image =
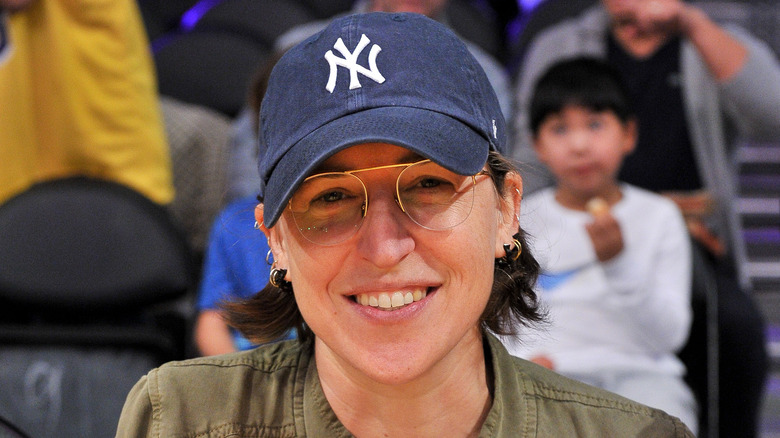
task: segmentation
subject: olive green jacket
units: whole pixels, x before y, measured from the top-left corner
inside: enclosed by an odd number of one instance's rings
[[[119,422],[117,437],[204,438],[215,437],[347,437],[352,436],[339,421],[324,396],[313,357],[312,342],[287,341],[245,352],[165,364],[141,379],[129,394]],[[599,437],[694,437],[677,418],[593,387],[570,380],[531,363],[511,356],[494,336],[487,336],[486,346],[494,371],[494,400],[479,437]]]

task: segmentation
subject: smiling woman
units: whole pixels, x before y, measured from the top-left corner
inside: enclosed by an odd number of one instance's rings
[[[273,70],[261,111],[261,132],[268,152],[261,158],[262,200],[255,212],[259,227],[266,235],[275,261],[268,286],[249,300],[229,306],[231,322],[254,341],[263,342],[296,327],[300,338],[240,353],[168,364],[150,372],[131,392],[119,425],[118,436],[443,436],[541,437],[580,436],[691,436],[682,423],[664,413],[565,378],[508,354],[494,335],[544,321],[533,288],[539,268],[531,253],[523,250],[525,239],[519,224],[522,178],[505,158],[506,129],[498,101],[482,69],[463,44],[441,24],[417,14],[371,13],[340,18],[320,33],[288,51]]]

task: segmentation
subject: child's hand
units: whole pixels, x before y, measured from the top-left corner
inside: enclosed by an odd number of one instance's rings
[[[620,225],[611,213],[608,204],[603,200],[599,198],[593,198],[586,206],[587,210],[593,215],[594,221],[586,225],[586,229],[592,241],[597,257],[600,262],[608,261],[618,255],[624,247],[624,243],[621,230]]]

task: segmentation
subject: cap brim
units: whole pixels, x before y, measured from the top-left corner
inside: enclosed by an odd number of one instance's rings
[[[478,173],[486,163],[489,147],[489,140],[461,121],[444,114],[424,109],[408,107],[379,107],[365,110],[343,116],[322,126],[309,134],[290,148],[277,164],[266,185],[264,195],[264,222],[269,228],[277,221],[288,201],[300,183],[324,161],[337,152],[352,146],[368,143],[387,143],[403,147],[417,153],[458,174],[471,175]]]

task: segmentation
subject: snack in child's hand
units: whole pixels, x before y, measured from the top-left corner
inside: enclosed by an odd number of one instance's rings
[[[609,210],[609,206],[607,202],[602,198],[596,197],[589,200],[586,204],[586,208],[589,213],[595,217],[607,213]]]

